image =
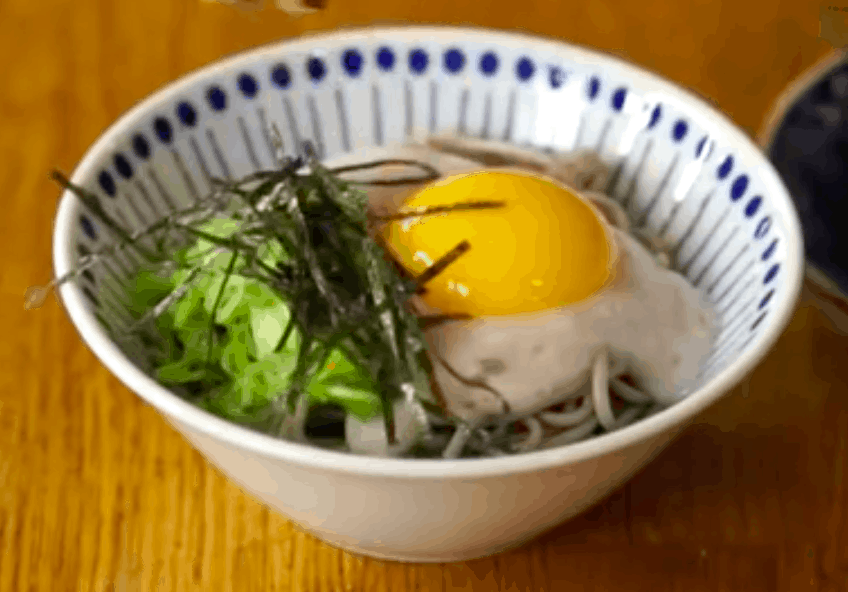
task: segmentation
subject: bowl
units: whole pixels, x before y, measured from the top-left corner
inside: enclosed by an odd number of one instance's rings
[[[422,562],[458,561],[489,555],[520,545],[588,509],[616,489],[654,457],[701,412],[739,382],[764,356],[790,321],[800,290],[804,266],[802,235],[793,203],[773,167],[750,139],[710,105],[662,78],[615,58],[554,40],[486,29],[415,26],[336,32],[276,43],[218,61],[163,88],[127,112],[93,144],[71,178],[98,196],[103,208],[132,229],[148,223],[210,188],[210,176],[234,177],[272,166],[268,122],[278,122],[289,154],[307,138],[326,162],[354,159],[359,153],[388,151],[402,143],[447,134],[498,139],[520,146],[562,151],[590,147],[615,170],[612,193],[645,214],[650,228],[664,227],[678,246],[685,273],[713,303],[720,317],[721,331],[692,393],[676,405],[628,427],[566,447],[498,458],[451,460],[402,460],[344,454],[275,439],[210,415],[161,386],[132,361],[132,343],[113,342],[99,317],[121,299],[112,293],[106,273],[124,277],[136,264],[131,258],[63,285],[58,294],[83,340],[110,371],[161,414],[214,465],[247,492],[327,542],[350,551],[385,559]],[[66,192],[59,205],[54,236],[55,275],[69,271],[82,255],[110,242],[109,234],[75,196]]]
[[[804,231],[807,262],[807,285],[817,300],[817,305],[830,319],[839,333],[848,334],[848,237],[841,232],[841,225],[848,215],[848,204],[844,199],[844,180],[848,150],[848,50],[838,49],[828,54],[797,78],[781,93],[768,113],[757,139],[772,162],[794,199]]]

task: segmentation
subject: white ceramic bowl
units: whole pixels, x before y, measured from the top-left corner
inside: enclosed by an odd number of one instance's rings
[[[209,189],[209,176],[243,175],[271,164],[265,121],[279,122],[288,152],[301,140],[311,139],[324,159],[349,158],[359,151],[447,132],[495,138],[521,145],[564,150],[590,146],[619,171],[613,193],[647,215],[651,228],[667,227],[668,237],[680,243],[686,273],[708,296],[720,313],[722,331],[695,391],[677,405],[630,427],[567,447],[502,458],[474,460],[397,460],[336,453],[282,441],[231,424],[187,403],[146,375],[112,339],[94,314],[112,302],[104,269],[61,288],[61,298],[84,341],[124,384],[157,409],[213,463],[247,491],[324,540],[347,549],[382,558],[415,561],[456,561],[487,555],[517,546],[589,508],[639,470],[699,413],[733,387],[760,361],[790,320],[800,290],[803,267],[802,239],[795,210],[778,176],[751,140],[709,104],[652,74],[611,57],[552,40],[481,29],[409,26],[348,31],[281,42],[217,62],[162,89],[123,115],[90,149],[71,179],[97,194],[105,208],[132,228]],[[109,236],[68,192],[59,205],[53,249],[57,276],[69,270],[83,253],[110,241]],[[113,269],[121,276],[135,264],[129,261]]]

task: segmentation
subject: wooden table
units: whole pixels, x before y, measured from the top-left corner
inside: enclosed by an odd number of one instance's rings
[[[45,282],[49,275],[51,222],[59,191],[47,178],[53,166],[70,172],[95,137],[125,109],[171,79],[233,51],[305,31],[389,21],[469,23],[530,30],[617,52],[709,97],[753,135],[780,89],[830,49],[818,39],[818,5],[794,0],[692,2],[673,7],[667,0],[520,1],[520,11],[504,0],[410,0],[331,0],[326,11],[297,20],[270,10],[255,15],[201,0],[126,2],[107,0],[3,0],[0,4],[0,189],[0,254],[0,309],[6,336],[0,344],[0,591],[265,590],[683,590],[846,590],[848,574],[848,340],[835,334],[815,306],[805,300],[780,343],[750,379],[702,416],[665,454],[599,507],[522,549],[489,559],[446,565],[405,565],[358,558],[326,546],[260,506],[219,475],[160,418],[114,379],[84,346],[54,299],[36,313],[21,310],[25,286]]]

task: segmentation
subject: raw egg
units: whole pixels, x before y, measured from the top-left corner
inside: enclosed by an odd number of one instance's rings
[[[449,255],[467,248],[424,285],[423,302],[443,314],[477,317],[507,315],[541,311],[582,301],[599,291],[609,279],[615,259],[615,252],[610,234],[593,207],[570,189],[546,178],[529,173],[498,170],[488,170],[449,176],[419,190],[406,200],[399,213],[408,216],[391,222],[383,231],[385,241],[394,258],[414,275],[420,275]]]

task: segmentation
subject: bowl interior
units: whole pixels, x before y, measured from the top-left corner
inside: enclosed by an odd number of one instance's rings
[[[140,229],[209,190],[212,177],[233,178],[273,166],[268,124],[278,124],[286,152],[293,155],[302,141],[311,140],[321,158],[333,160],[365,150],[421,140],[434,133],[497,139],[542,150],[592,149],[615,171],[609,192],[652,229],[662,233],[679,249],[680,270],[714,304],[722,328],[709,359],[702,368],[698,391],[679,405],[703,406],[737,381],[763,354],[786,324],[799,291],[802,267],[802,247],[796,214],[784,188],[771,166],[750,140],[710,106],[662,79],[611,57],[545,39],[480,29],[415,28],[364,30],[311,37],[265,47],[219,62],[166,87],[124,115],[91,149],[72,179],[97,195],[103,208],[131,229]],[[122,302],[123,282],[139,263],[130,256],[120,255],[115,263],[97,267],[63,290],[62,296],[83,336],[92,346],[110,339],[101,327],[79,320],[95,312],[104,325],[126,325],[128,318]],[[114,241],[113,236],[74,198],[66,194],[60,210],[56,239],[56,273],[64,273],[79,257]],[[138,393],[141,370],[105,361],[118,375],[136,373],[130,383]],[[131,354],[133,343],[122,343],[124,351]]]

